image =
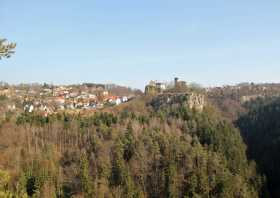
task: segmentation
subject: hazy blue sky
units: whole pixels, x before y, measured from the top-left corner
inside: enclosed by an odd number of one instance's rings
[[[0,62],[0,79],[11,83],[28,82],[74,83],[81,82],[110,82],[142,88],[149,79],[170,80],[177,76],[187,81],[193,81],[206,85],[217,85],[228,84],[246,81],[265,82],[280,82],[280,0],[140,0],[48,0],[44,1],[34,0],[0,0],[0,37],[4,37],[18,44],[16,55],[9,59]]]

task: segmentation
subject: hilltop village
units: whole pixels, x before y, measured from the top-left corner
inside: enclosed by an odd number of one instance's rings
[[[119,105],[144,94],[139,90],[133,90],[129,88],[115,85],[106,85],[102,84],[86,83],[78,85],[60,85],[62,86],[45,84],[42,85],[38,84],[30,84],[10,85],[6,83],[0,83],[0,112],[21,112],[32,113],[34,112],[39,113],[45,116],[61,111],[76,112],[96,110]],[[196,93],[190,90],[190,88],[185,81],[181,81],[176,77],[172,83],[164,83],[156,81],[151,81],[145,88],[145,95],[154,97],[153,102],[158,101],[158,104],[171,104],[183,96],[187,98],[187,105],[191,108],[202,110],[205,103],[204,95]]]
[[[15,111],[32,113],[34,111],[43,113],[45,115],[51,114],[61,110],[73,111],[82,110],[93,110],[116,105],[127,102],[135,97],[138,93],[135,91],[128,88],[114,85],[108,85],[87,83],[80,85],[57,86],[45,84],[43,85],[20,85],[14,86],[3,83],[0,86],[0,101],[7,101],[5,105],[1,105],[1,108],[5,108],[9,111]]]
[[[88,110],[96,110],[108,107],[117,106],[144,94],[140,90],[136,90],[112,84],[110,85],[102,84],[86,83],[78,85],[64,85],[32,84],[10,85],[6,83],[0,83],[0,112],[14,111],[15,112],[28,112],[26,113],[39,112],[46,116],[61,111],[78,112]],[[259,98],[278,96],[280,95],[280,84],[262,84],[244,83],[233,86],[228,86],[208,88],[196,88],[184,81],[179,80],[179,78],[174,78],[174,81],[167,83],[156,81],[150,81],[145,87],[145,95],[154,98],[153,103],[158,105],[171,104],[183,97],[187,97],[186,104],[189,108],[193,108],[201,111],[206,103],[206,97],[213,103],[219,106],[224,105],[220,101],[227,103],[238,105]]]

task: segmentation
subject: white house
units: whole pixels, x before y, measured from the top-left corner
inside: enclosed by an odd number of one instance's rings
[[[28,109],[29,113],[32,113],[34,109],[34,106],[32,105],[30,105],[29,110]]]
[[[123,96],[122,98],[122,102],[127,102],[128,101],[128,97],[127,96]]]
[[[121,98],[118,98],[115,100],[115,104],[118,105],[122,103],[122,102]]]

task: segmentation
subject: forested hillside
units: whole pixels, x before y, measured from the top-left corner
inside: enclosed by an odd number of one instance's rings
[[[254,102],[249,105],[250,111],[249,113],[243,116],[236,122],[238,127],[239,126],[245,141],[248,146],[248,156],[252,159],[256,160],[260,171],[267,176],[268,188],[271,193],[272,197],[280,197],[280,168],[279,170],[280,164],[279,152],[280,150],[280,124],[279,120],[280,114],[280,99],[259,100]]]
[[[154,109],[149,99],[140,98],[126,104],[99,112],[87,115],[58,114],[45,117],[33,114],[10,115],[1,123],[0,132],[0,186],[1,196],[32,197],[183,197],[244,198],[264,197],[264,179],[256,173],[255,164],[248,161],[246,157],[246,149],[239,132],[233,125],[222,118],[212,106],[206,106],[202,112],[197,112],[179,103]]]
[[[279,97],[280,93],[280,84],[274,83],[255,84],[253,83],[243,83],[232,86],[227,86],[211,88],[207,89],[207,95],[210,101],[221,110],[222,114],[226,117],[231,120],[237,120],[242,114],[247,113],[250,108],[248,108],[248,104],[253,104],[257,101],[268,101],[269,98]]]

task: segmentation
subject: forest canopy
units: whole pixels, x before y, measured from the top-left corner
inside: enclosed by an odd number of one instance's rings
[[[245,141],[248,146],[248,154],[249,158],[256,161],[259,169],[261,173],[267,175],[267,180],[268,188],[271,193],[272,197],[280,197],[280,173],[279,169],[280,165],[279,151],[280,147],[280,125],[279,121],[280,113],[280,98],[269,99],[260,99],[250,103],[250,109],[249,113],[244,115],[239,118],[236,124],[240,129]]]
[[[20,197],[28,196],[37,197],[214,197],[228,198],[235,197],[254,198],[263,196],[264,178],[257,174],[254,163],[249,162],[246,157],[246,148],[237,129],[233,125],[222,118],[213,107],[207,106],[202,113],[181,105],[166,106],[155,110],[148,101],[141,98],[120,107],[88,115],[58,114],[47,117],[34,114],[23,114],[4,120],[1,124],[0,133],[1,137],[0,142],[0,166],[3,171],[3,177],[5,182],[1,182],[1,192]]]

